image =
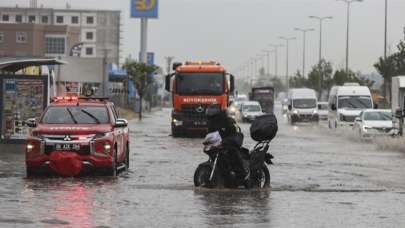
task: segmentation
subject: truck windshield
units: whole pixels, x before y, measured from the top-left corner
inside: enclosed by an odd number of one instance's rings
[[[109,119],[107,109],[104,107],[96,107],[67,106],[63,107],[50,107],[46,112],[42,120],[42,123],[47,124],[105,124],[109,123]]]
[[[296,108],[303,108],[301,109],[310,108],[316,108],[317,103],[315,99],[294,99],[293,102],[293,107]]]
[[[224,73],[182,73],[177,75],[176,80],[176,90],[178,94],[183,95],[221,95],[224,91]]]
[[[372,102],[370,97],[366,96],[340,96],[338,99],[338,108],[341,109],[345,108],[348,109],[368,109],[372,108]]]

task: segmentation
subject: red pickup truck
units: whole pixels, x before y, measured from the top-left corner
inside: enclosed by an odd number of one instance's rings
[[[124,119],[120,119],[113,103],[106,99],[98,98],[58,97],[47,107],[38,122],[34,119],[27,120],[27,125],[32,128],[31,133],[26,142],[26,166],[27,176],[41,175],[46,174],[55,174],[63,176],[75,176],[93,172],[114,176],[121,170],[128,170],[129,166],[129,135],[128,122]]]

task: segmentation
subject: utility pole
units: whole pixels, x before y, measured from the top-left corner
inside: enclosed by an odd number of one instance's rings
[[[296,39],[295,37],[278,37],[281,39],[286,41],[286,78],[287,92],[288,92],[290,87],[289,86],[290,82],[289,84],[289,42]]]
[[[265,54],[265,55],[267,58],[267,70],[266,74],[270,76],[270,53],[274,52],[271,50],[262,50]]]
[[[338,1],[342,1],[346,3],[347,5],[347,25],[346,42],[346,74],[350,73],[349,72],[349,41],[350,23],[350,8],[352,3],[357,2],[361,2],[364,0],[336,0]]]
[[[171,70],[172,61],[173,61],[175,57],[171,56],[167,56],[165,57],[167,64],[167,74],[170,74]]]
[[[323,22],[324,20],[333,19],[333,17],[329,16],[325,17],[311,16],[309,16],[309,18],[318,20],[319,22],[319,62],[321,62],[322,58],[322,48],[323,40],[322,42],[323,30]]]
[[[295,28],[296,31],[299,31],[303,33],[303,62],[302,71],[302,75],[305,79],[306,75],[305,69],[306,65],[306,33],[311,31],[315,31],[314,30],[313,28],[304,29],[300,28]]]
[[[285,46],[281,44],[277,45],[271,44],[269,46],[274,48],[275,57],[274,61],[275,61],[274,71],[275,71],[274,73],[275,77],[278,77],[278,49],[279,47],[283,47]]]

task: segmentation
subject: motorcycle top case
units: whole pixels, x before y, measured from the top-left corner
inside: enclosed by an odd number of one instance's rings
[[[267,114],[256,118],[253,122],[250,128],[250,132],[251,136],[252,139],[258,142],[263,141],[270,141],[275,138],[276,135],[278,130],[278,126],[277,119],[274,114]]]

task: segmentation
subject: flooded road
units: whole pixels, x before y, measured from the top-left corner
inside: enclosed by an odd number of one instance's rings
[[[382,151],[370,142],[358,140],[352,133],[343,130],[331,131],[322,124],[318,125],[300,124],[293,127],[288,125],[283,117],[279,118],[280,130],[278,136],[271,145],[275,165],[270,168],[272,189],[264,190],[217,190],[195,189],[193,185],[193,173],[198,164],[206,160],[207,156],[202,152],[201,139],[173,139],[170,135],[169,121],[170,109],[150,114],[142,123],[131,121],[131,168],[129,173],[122,173],[118,178],[94,177],[74,179],[25,179],[24,156],[1,151],[0,155],[0,227],[405,227],[405,153],[386,151]],[[248,135],[249,124],[242,124],[246,139],[246,146],[250,148],[255,145]]]

